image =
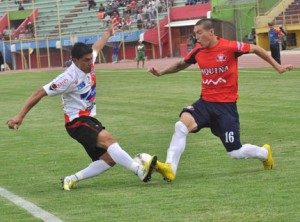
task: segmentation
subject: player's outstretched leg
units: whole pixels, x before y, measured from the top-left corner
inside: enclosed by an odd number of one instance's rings
[[[153,156],[143,163],[142,164],[138,163],[131,158],[132,157],[120,147],[118,143],[114,143],[108,147],[107,151],[115,163],[119,164],[135,173],[142,181],[146,182],[150,181],[152,172],[154,168],[157,157]]]
[[[229,152],[227,153],[234,159],[242,159],[255,158],[261,160],[263,164],[265,169],[272,169],[274,166],[274,161],[272,157],[272,151],[270,145],[266,144],[261,147],[255,145],[249,144],[243,144],[241,148],[240,149]]]

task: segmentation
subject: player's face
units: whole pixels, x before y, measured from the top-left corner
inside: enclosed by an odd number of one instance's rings
[[[77,67],[85,73],[90,73],[92,68],[93,61],[93,57],[92,52],[91,54],[87,54],[82,57],[79,59],[74,58],[73,61]]]
[[[203,48],[210,48],[214,39],[214,33],[213,29],[205,30],[203,26],[204,25],[198,25],[194,27],[194,31],[197,42],[200,43]]]

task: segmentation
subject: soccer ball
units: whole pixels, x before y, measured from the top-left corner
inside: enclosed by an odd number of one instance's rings
[[[146,153],[140,153],[136,155],[133,159],[134,161],[142,165],[143,165],[147,162],[151,162],[150,161],[152,157],[152,156]]]

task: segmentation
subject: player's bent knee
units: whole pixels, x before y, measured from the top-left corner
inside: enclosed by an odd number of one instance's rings
[[[97,145],[104,148],[105,149],[106,149],[111,145],[115,143],[116,143],[116,141],[114,137],[109,133],[105,130],[102,130],[99,134],[97,140]]]
[[[183,122],[179,121],[178,120],[175,124],[175,132],[179,132],[184,134],[188,134],[188,132],[189,132],[187,127]]]

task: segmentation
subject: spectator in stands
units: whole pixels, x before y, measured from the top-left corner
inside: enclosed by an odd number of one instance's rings
[[[143,18],[141,14],[139,12],[137,15],[137,27],[138,29],[142,29],[143,27]]]
[[[102,3],[101,2],[99,8],[98,12],[105,12],[106,10]]]
[[[125,19],[120,17],[116,20],[118,20],[118,29],[122,30],[124,25],[125,25]]]
[[[151,19],[149,18],[145,21],[144,25],[145,29],[151,29]]]
[[[144,69],[145,55],[145,46],[142,41],[143,40],[139,40],[137,48],[137,59],[136,57],[137,63],[137,68],[139,68],[139,62],[142,61],[142,66]]]
[[[94,0],[88,0],[88,10],[93,9],[95,8],[97,4],[96,3]]]
[[[279,45],[281,38],[282,40],[285,35],[281,31],[274,28],[274,24],[273,22],[269,22],[268,25],[270,29],[268,33],[270,44],[271,56],[280,64],[281,64],[280,51],[280,43]]]
[[[105,8],[105,14],[109,14],[111,16],[112,15],[111,12],[112,14],[112,9],[111,4],[108,4]]]
[[[172,7],[176,6],[175,5],[175,0],[170,0],[171,6]]]
[[[3,31],[3,36],[4,40],[9,40],[10,38],[10,31],[9,31],[7,26],[6,26]]]
[[[118,43],[113,47],[112,62],[113,63],[117,63],[118,62],[118,58],[119,48]]]
[[[21,3],[20,1],[19,4],[18,10],[20,11],[24,10],[24,8]]]
[[[103,27],[108,27],[111,22],[111,18],[109,14],[106,13],[104,18],[103,21]]]
[[[185,6],[186,5],[195,5],[196,3],[196,1],[194,0],[186,0]]]
[[[128,14],[125,21],[125,24],[124,29],[126,30],[130,30],[131,28],[132,20],[130,16]]]
[[[129,14],[132,14],[133,10],[134,10],[135,6],[136,3],[133,1],[127,6],[127,10]]]
[[[117,19],[119,19],[119,16],[116,11],[114,11],[112,16],[111,17],[112,20]]]
[[[33,37],[34,37],[34,27],[32,23],[32,22],[29,21],[26,25],[25,27],[26,29],[26,31],[25,31],[28,36]]]

